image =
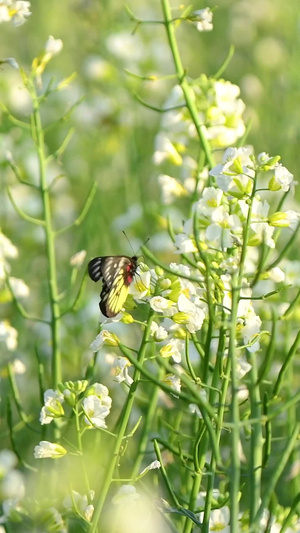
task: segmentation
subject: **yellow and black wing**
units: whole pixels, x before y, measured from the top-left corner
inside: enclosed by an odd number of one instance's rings
[[[137,268],[137,257],[117,256],[105,256],[93,259],[88,266],[89,275],[93,281],[97,281],[101,279],[103,281],[103,285],[101,293],[99,306],[101,311],[106,317],[111,318],[117,315],[122,309],[128,294],[129,286],[132,281]]]

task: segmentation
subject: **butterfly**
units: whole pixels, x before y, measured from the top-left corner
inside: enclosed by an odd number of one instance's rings
[[[132,282],[137,269],[137,256],[105,256],[101,257],[97,257],[91,260],[88,265],[88,272],[91,279],[96,282],[102,280],[103,284],[100,296],[99,306],[101,311],[106,317],[111,318],[117,315],[121,310],[126,300],[128,294],[129,286]]]

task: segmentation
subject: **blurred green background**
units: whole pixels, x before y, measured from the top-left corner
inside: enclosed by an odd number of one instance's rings
[[[45,83],[54,75],[57,81],[76,72],[78,76],[67,89],[51,96],[43,111],[44,125],[56,120],[77,101],[84,96],[68,120],[58,124],[45,135],[49,154],[57,149],[70,128],[74,128],[74,135],[61,161],[50,165],[49,178],[62,173],[66,174],[53,189],[52,206],[56,227],[71,223],[79,213],[92,182],[97,179],[98,187],[92,207],[83,224],[58,238],[57,247],[59,282],[61,291],[68,289],[71,270],[69,260],[75,252],[86,248],[88,260],[96,255],[133,253],[121,230],[126,231],[135,251],[149,237],[151,250],[170,259],[170,246],[160,214],[164,213],[157,181],[159,171],[152,162],[154,139],[159,127],[160,114],[145,108],[134,97],[135,92],[154,105],[162,105],[175,80],[146,81],[129,75],[124,69],[141,76],[153,74],[163,77],[174,72],[163,25],[141,25],[132,36],[133,25],[122,2],[85,0],[79,1],[53,0],[49,2],[35,0],[31,2],[32,15],[24,25],[17,28],[8,23],[1,23],[0,42],[0,58],[13,57],[29,72],[31,60],[40,53],[49,35],[63,39],[63,51],[51,61],[44,76]],[[207,5],[214,9],[214,31],[201,35],[191,23],[182,24],[177,33],[184,64],[190,76],[197,77],[202,73],[213,75],[223,63],[231,44],[235,45],[235,54],[223,77],[240,86],[242,98],[246,104],[245,121],[252,120],[252,128],[247,142],[254,145],[256,151],[282,155],[283,164],[294,174],[296,180],[300,157],[298,148],[300,121],[299,99],[300,29],[299,1],[291,0],[285,4],[277,0],[250,0],[220,1],[217,7],[210,1]],[[19,259],[12,261],[12,275],[23,279],[30,286],[31,294],[25,305],[34,314],[47,315],[47,296],[46,265],[42,231],[18,218],[6,195],[6,185],[12,185],[16,202],[33,216],[40,216],[41,206],[38,195],[17,183],[5,160],[5,151],[10,150],[25,175],[34,180],[37,175],[37,164],[34,148],[27,132],[11,124],[4,113],[0,110],[1,228],[19,249]],[[65,319],[62,334],[65,379],[81,377],[89,353],[89,345],[98,331],[98,288],[89,281],[78,314]],[[2,314],[19,332],[18,356],[33,364],[34,344],[38,346],[45,360],[50,352],[47,329],[22,320],[10,303],[2,306]],[[18,118],[27,121],[31,106],[18,72],[5,65],[0,72],[0,99]],[[130,9],[141,19],[161,19],[160,1],[130,1]],[[197,2],[193,9],[207,7]],[[182,13],[174,9],[175,16]],[[38,390],[35,377],[33,385]]]

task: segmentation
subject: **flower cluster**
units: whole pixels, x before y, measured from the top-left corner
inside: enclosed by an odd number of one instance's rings
[[[106,428],[105,418],[109,415],[112,402],[107,387],[99,383],[95,383],[87,388],[88,381],[82,381],[72,382],[70,381],[59,385],[59,390],[55,390],[49,389],[44,392],[44,405],[41,410],[40,415],[40,422],[42,425],[49,424],[55,419],[64,419],[65,415],[64,403],[66,403],[74,409],[79,407],[84,415],[83,419],[84,423],[87,428]],[[40,444],[40,448],[35,450],[36,456],[43,452],[46,447]],[[82,394],[85,394],[82,400]]]

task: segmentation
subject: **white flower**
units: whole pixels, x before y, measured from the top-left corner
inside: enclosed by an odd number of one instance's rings
[[[107,330],[102,330],[91,344],[90,347],[93,352],[96,352],[100,350],[103,345],[114,346],[118,346],[118,339],[116,335],[112,333]]]
[[[215,209],[220,206],[223,194],[223,190],[213,187],[206,187],[202,194],[202,198],[195,204],[198,214],[207,216],[212,214]]]
[[[55,391],[52,389],[47,389],[44,394],[44,405],[41,410],[40,415],[40,421],[41,425],[47,424],[51,423],[54,418],[58,418],[64,416],[64,410],[62,405],[64,401],[63,395],[59,391]]]
[[[82,495],[72,489],[72,496],[66,496],[63,502],[63,506],[67,509],[73,510],[77,513],[81,514],[86,520],[90,522],[92,518],[94,510],[94,506],[89,502],[93,501],[95,494],[96,493],[92,490],[89,491],[88,495]]]
[[[135,300],[140,300],[146,296],[149,295],[150,291],[151,275],[150,271],[141,271],[142,265],[140,264],[138,268],[135,276],[129,288],[129,292]]]
[[[61,51],[63,47],[63,43],[61,39],[56,39],[51,35],[50,35],[45,45],[45,53],[48,54],[52,57],[56,55]]]
[[[4,341],[6,344],[7,349],[11,351],[16,349],[17,345],[17,339],[18,333],[16,329],[11,326],[10,325],[7,321],[0,321],[0,341]]]
[[[164,340],[168,337],[168,333],[165,329],[164,327],[160,326],[154,321],[152,321],[150,330],[151,334],[156,342],[160,342]]]
[[[84,420],[85,424],[91,428],[95,426],[98,428],[106,428],[105,418],[109,415],[110,409],[106,404],[105,406],[98,397],[94,395],[91,395],[83,400],[83,405],[84,411],[88,414],[89,419],[84,415]]]
[[[29,10],[30,6],[30,2],[25,0],[2,0],[0,3],[0,22],[6,22],[12,20],[13,25],[17,26],[23,24],[27,18],[31,13]]]
[[[205,318],[205,314],[203,310],[197,306],[191,301],[183,294],[181,294],[178,299],[178,304],[177,302],[179,312],[186,314],[186,327],[190,333],[194,333],[201,329],[203,322]]]
[[[296,212],[292,210],[289,210],[285,212],[277,212],[270,216],[269,218],[269,222],[270,226],[275,227],[282,227],[280,228],[288,227],[292,229],[292,231],[295,231],[299,223],[300,217],[299,213]]]
[[[133,380],[131,377],[128,373],[128,368],[132,365],[126,357],[117,357],[114,362],[113,366],[114,372],[114,381],[120,383],[124,381],[129,387],[133,382]]]
[[[112,400],[110,396],[109,397],[109,392],[108,388],[104,385],[96,382],[88,388],[86,395],[88,396],[90,395],[94,395],[98,397],[101,401],[103,405],[110,409],[111,408]]]
[[[175,363],[180,363],[181,361],[181,355],[184,349],[184,343],[182,340],[178,339],[171,339],[168,343],[161,348],[159,353],[163,356],[161,357],[167,358],[172,357]]]
[[[290,189],[290,187],[293,183],[293,174],[290,173],[285,167],[280,164],[279,164],[275,167],[274,171],[274,175],[270,182],[270,186],[269,184],[271,190],[277,190],[281,189],[286,192]]]
[[[26,17],[30,16],[32,14],[29,10],[30,6],[30,2],[25,0],[18,0],[14,2],[11,8],[13,12],[12,21],[15,26],[17,26],[21,25],[26,21]]]
[[[37,459],[46,458],[50,458],[54,459],[64,457],[62,456],[66,455],[67,451],[64,447],[56,443],[52,443],[48,441],[40,441],[39,445],[35,446],[34,451],[34,457]]]
[[[196,27],[199,32],[206,31],[211,31],[213,28],[212,20],[213,16],[213,14],[210,8],[206,6],[206,8],[195,11],[192,14],[192,20],[196,22]]]
[[[72,256],[70,260],[70,265],[79,269],[82,265],[83,264],[86,257],[86,250],[81,250],[81,251]]]
[[[157,312],[162,313],[166,316],[171,316],[176,312],[176,308],[174,307],[173,302],[163,297],[159,296],[154,296],[150,301],[150,305],[153,310]]]
[[[112,500],[112,503],[118,505],[122,504],[123,505],[127,505],[131,503],[131,502],[140,498],[140,496],[137,492],[135,487],[131,485],[122,485],[118,491],[115,495]]]
[[[166,175],[158,175],[158,181],[162,191],[162,202],[167,205],[171,204],[175,199],[186,195],[186,191],[184,187],[174,178],[170,176]]]
[[[213,241],[216,245],[220,244],[221,248],[225,251],[233,245],[233,240],[231,230],[239,232],[242,228],[240,220],[237,215],[230,215],[224,206],[220,206],[213,211],[211,218],[213,223],[209,225],[206,229],[206,239],[209,241]]]
[[[184,254],[185,253],[193,253],[198,251],[198,250],[194,241],[185,234],[181,233],[183,234],[177,234],[175,237],[174,243],[175,245],[178,249],[176,253]]]
[[[140,476],[151,470],[156,469],[162,468],[161,467],[161,463],[157,460],[155,460],[149,465],[139,474]]]
[[[242,148],[228,148],[224,153],[221,164],[216,165],[209,173],[211,175],[215,177],[218,186],[222,191],[227,192],[234,184],[233,178],[238,179],[243,189],[247,190],[249,179],[247,176],[253,176],[253,171],[247,167],[249,165],[253,165],[249,157],[249,149],[240,147]]]
[[[14,294],[17,298],[28,297],[30,292],[29,288],[23,280],[18,278],[10,277],[9,280],[12,290]]]

